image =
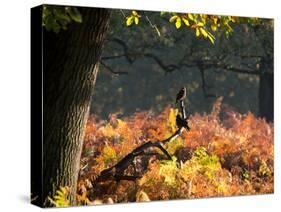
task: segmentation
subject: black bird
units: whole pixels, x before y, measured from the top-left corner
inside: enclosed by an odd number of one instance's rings
[[[178,114],[176,117],[176,123],[179,129],[180,128],[182,127],[187,128],[185,129],[189,131],[190,129],[189,125],[188,127],[188,123],[187,119],[180,118],[182,117]]]
[[[183,100],[186,96],[186,88],[184,87],[182,87],[180,91],[178,93],[176,99],[176,103],[179,101]]]

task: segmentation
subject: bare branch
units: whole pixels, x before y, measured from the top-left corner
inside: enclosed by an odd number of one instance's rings
[[[127,57],[129,55],[123,54],[119,54],[121,55],[106,56],[102,57],[101,60],[105,60],[118,59],[123,57]]]
[[[197,62],[197,66],[200,72],[201,76],[202,89],[205,97],[207,98],[210,97],[216,97],[214,96],[216,95],[212,94],[207,93],[207,89],[211,87],[206,84],[205,75],[205,70],[206,70],[202,62],[200,61],[201,62]]]
[[[115,71],[109,66],[104,63],[105,62],[100,61],[100,64],[106,68],[106,70],[110,71],[112,74],[117,75],[127,75],[128,73],[129,72],[121,71]]]
[[[122,54],[128,61],[131,65],[134,62],[132,58],[129,56],[131,55],[129,51],[129,48],[125,42],[118,38],[111,38],[113,39],[109,39],[108,41],[117,43],[118,44],[122,47],[124,54]]]
[[[150,19],[147,15],[145,15],[146,19],[152,28],[154,28],[160,38],[161,34],[156,24],[153,24]]]
[[[126,16],[123,10],[121,8],[120,11],[123,17],[126,18]]]
[[[208,65],[208,67],[210,67],[224,69],[224,70],[233,72],[247,74],[255,75],[259,75],[262,74],[258,71],[249,69],[245,69],[236,67],[229,66],[225,64],[211,64],[213,65]]]
[[[144,53],[143,56],[146,57],[152,58],[162,69],[169,73],[170,72],[174,71],[175,70],[179,69],[181,68],[177,65],[173,64],[165,65],[163,61],[158,57],[155,55],[151,53]]]
[[[118,55],[108,56],[102,57],[102,60],[116,59],[124,57],[131,65],[135,60],[135,58],[142,57],[147,57],[153,59],[159,66],[161,68],[166,72],[169,73],[182,68],[182,67],[186,67],[189,68],[198,66],[198,59],[189,57],[189,63],[186,62],[185,58],[184,56],[179,64],[165,64],[162,59],[161,59],[156,55],[151,53],[147,53],[139,52],[131,53],[128,46],[125,42],[118,38],[114,38],[109,40],[109,41],[118,43],[122,48],[124,53]],[[214,60],[201,60],[199,61],[202,66],[204,69],[209,68],[217,68],[238,73],[257,75],[260,75],[260,72],[255,70],[235,67],[232,66],[224,63],[222,63],[223,59],[224,58],[220,57]],[[259,58],[259,56],[249,55],[249,57],[253,56]],[[245,56],[244,54],[242,57]],[[204,90],[203,91],[206,93]]]

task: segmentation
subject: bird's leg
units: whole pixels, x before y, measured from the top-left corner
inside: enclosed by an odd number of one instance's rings
[[[180,101],[181,111],[183,119],[186,119],[186,114],[184,102],[183,100]]]

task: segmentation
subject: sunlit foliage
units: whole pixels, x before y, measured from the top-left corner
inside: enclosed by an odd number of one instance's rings
[[[201,14],[186,13],[164,12],[159,12],[160,16],[164,18],[168,18],[169,22],[175,25],[176,29],[184,28],[194,30],[196,37],[201,37],[208,40],[214,44],[215,42],[215,37],[214,33],[219,34],[224,34],[228,37],[233,30],[232,25],[236,23],[259,23],[260,20],[257,18],[243,18],[232,16],[211,15]],[[62,30],[66,30],[69,24],[73,22],[82,23],[82,17],[78,9],[75,7],[62,6],[44,5],[43,8],[43,25],[48,31],[52,31],[56,33],[60,32]],[[135,11],[137,10],[126,11],[120,10],[124,17],[126,27],[138,25],[140,21],[144,19],[146,23],[152,27],[156,31],[159,36],[161,36],[161,33],[157,27],[165,22],[164,20],[162,23],[152,23],[148,15],[143,11]]]
[[[151,112],[140,112],[128,117],[118,117],[120,114],[112,114],[108,121],[100,120],[96,117],[90,117],[87,126],[83,152],[81,160],[81,167],[78,185],[78,198],[83,199],[85,204],[96,204],[120,202],[144,201],[170,199],[224,196],[273,193],[273,123],[267,123],[264,119],[256,118],[252,113],[240,114],[222,106],[222,98],[218,98],[209,114],[194,114],[190,116],[190,121],[191,132],[184,131],[181,137],[170,143],[165,147],[173,157],[173,161],[167,160],[160,151],[158,156],[143,156],[137,159],[136,170],[142,177],[135,181],[110,181],[95,183],[95,179],[101,171],[113,165],[139,145],[149,140],[156,142],[165,138],[170,135],[176,130],[175,119],[178,110],[169,106],[161,114],[155,114]],[[125,171],[127,175],[135,175],[132,167]]]
[[[225,34],[227,38],[233,31],[232,25],[236,23],[246,22],[247,23],[251,23],[255,24],[259,22],[259,18],[243,18],[232,16],[211,15],[201,14],[185,13],[165,12],[161,12],[160,15],[164,18],[168,18],[170,23],[174,24],[177,30],[178,29],[182,28],[194,30],[196,37],[201,37],[209,40],[214,45],[215,39],[214,33]],[[131,11],[131,13],[126,16],[124,14],[126,21],[126,26],[131,26],[134,22],[137,26],[142,16],[138,15],[143,11],[136,12],[138,11]],[[148,16],[145,16],[147,20],[151,23]],[[153,28],[157,27],[155,24]]]
[[[138,25],[139,21],[140,16],[141,17],[136,11],[132,11],[130,16],[126,17],[126,25],[129,26],[133,24],[133,23],[137,25]]]
[[[49,197],[48,198],[52,205],[54,205],[54,207],[66,207],[70,206],[70,201],[68,199],[69,191],[69,187],[65,186],[66,187],[60,187],[60,189],[56,191],[56,195],[53,198]]]

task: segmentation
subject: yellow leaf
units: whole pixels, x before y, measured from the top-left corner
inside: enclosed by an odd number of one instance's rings
[[[213,18],[214,24],[217,24],[218,18]]]
[[[213,35],[209,32],[207,32],[209,37],[210,37],[214,40],[215,39],[214,35]]]
[[[190,20],[194,21],[194,19],[193,15],[189,13],[188,16]]]
[[[208,37],[212,44],[214,44],[214,39],[210,37]]]
[[[139,202],[145,202],[150,201],[150,199],[148,195],[143,191],[139,191],[138,193],[137,191],[136,197],[136,201]]]
[[[139,19],[136,15],[136,17],[134,17],[135,24],[138,25],[139,21]]]
[[[133,20],[133,16],[129,16],[131,17],[127,17],[126,25],[129,26],[132,24]]]
[[[215,25],[211,25],[211,29],[215,32],[217,30],[217,26]]]
[[[171,23],[175,21],[178,17],[177,15],[173,16],[172,16],[169,21],[170,23],[171,21]]]
[[[202,35],[206,38],[208,35],[206,31],[204,30],[206,29],[200,28],[199,29]]]
[[[190,24],[188,20],[188,18],[187,20],[184,16],[182,19],[186,26],[190,26]]]
[[[122,119],[117,119],[118,127],[119,128],[123,128],[124,130],[127,126],[126,122],[121,120]]]
[[[205,25],[201,22],[200,22],[196,25],[199,27],[201,27]]]
[[[181,26],[181,19],[178,17],[176,20],[176,21],[175,25],[178,30]]]
[[[132,13],[134,16],[138,16],[138,13],[136,11],[132,11]]]
[[[202,14],[200,14],[201,19],[205,26],[206,23],[206,20],[207,16]]]
[[[198,37],[200,34],[200,32],[198,28],[196,28],[196,36]]]
[[[178,113],[178,110],[176,109],[171,108],[170,111],[168,118],[168,120],[167,125],[171,128],[171,132],[174,132],[175,131],[177,126],[176,125],[176,117]]]
[[[209,34],[207,35],[209,36],[207,36],[211,42],[213,44],[214,44],[214,40],[215,38]]]

